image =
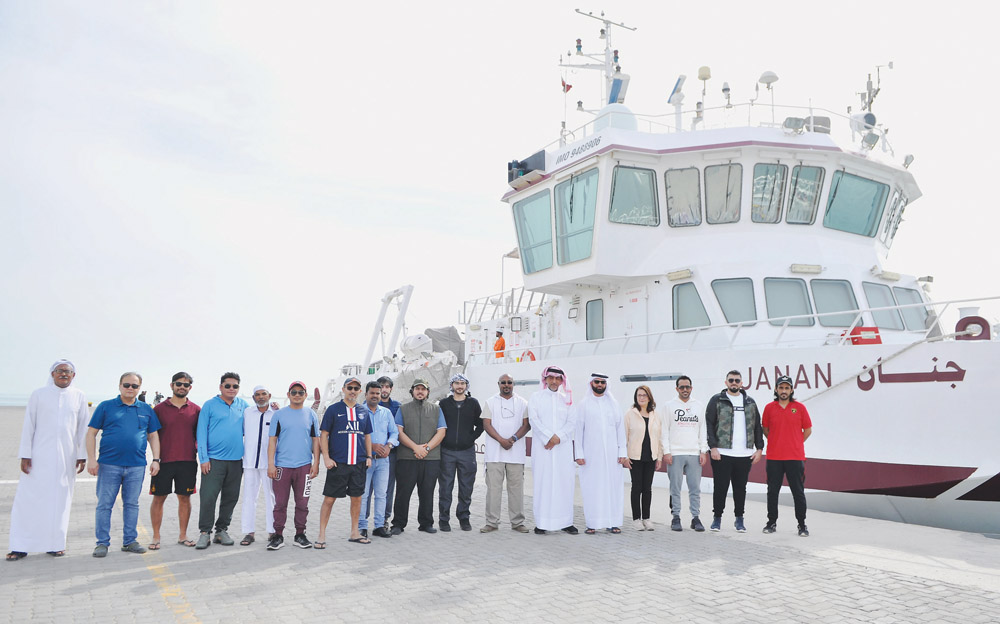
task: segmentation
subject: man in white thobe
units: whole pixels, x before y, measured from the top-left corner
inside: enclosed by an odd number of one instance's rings
[[[536,534],[544,534],[548,531],[561,530],[571,534],[577,534],[578,530],[573,524],[574,509],[575,467],[573,461],[573,436],[575,424],[570,408],[572,397],[563,370],[550,365],[542,373],[544,388],[531,396],[528,406],[529,421],[532,433],[533,507]],[[561,386],[566,393],[560,391]]]
[[[596,529],[605,528],[612,533],[621,533],[620,526],[624,513],[624,481],[622,464],[627,458],[626,438],[623,415],[616,400],[607,391],[608,376],[599,374],[592,374],[590,384],[591,391],[586,398],[574,407],[576,426],[576,462],[581,466],[580,479],[584,505],[584,512],[588,534],[594,534]]]
[[[67,530],[76,475],[83,470],[86,458],[85,439],[89,417],[87,402],[83,392],[70,386],[75,376],[75,366],[67,360],[59,360],[50,367],[50,380],[46,386],[31,393],[26,410],[19,451],[21,475],[11,511],[10,550],[6,560],[20,560],[29,552],[47,552],[55,557],[65,554]]]

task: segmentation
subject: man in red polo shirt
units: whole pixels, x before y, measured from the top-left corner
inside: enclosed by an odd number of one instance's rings
[[[196,433],[200,407],[187,398],[192,385],[192,376],[184,371],[173,375],[171,384],[172,396],[153,408],[162,426],[160,433],[161,465],[159,473],[151,478],[150,493],[153,497],[150,510],[153,537],[148,549],[157,550],[160,546],[160,530],[166,498],[173,491],[178,500],[179,531],[178,543],[188,547],[195,547],[195,542],[187,538],[186,534],[191,512],[190,496],[195,493],[198,468],[196,453]]]
[[[780,375],[776,381],[775,400],[764,407],[762,419],[763,432],[767,439],[766,460],[768,521],[762,532],[766,534],[775,533],[778,514],[778,498],[783,479],[787,479],[793,498],[799,536],[807,537],[809,533],[805,523],[807,506],[804,491],[804,465],[805,461],[804,442],[812,434],[812,423],[806,407],[794,399],[792,378]]]

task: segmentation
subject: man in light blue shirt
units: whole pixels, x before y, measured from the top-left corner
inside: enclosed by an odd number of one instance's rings
[[[269,429],[268,460],[268,476],[272,479],[275,501],[273,516],[274,532],[268,542],[267,550],[278,550],[284,545],[283,532],[287,519],[287,509],[290,496],[294,496],[295,508],[293,521],[295,529],[293,544],[303,549],[314,547],[305,534],[312,479],[318,474],[320,453],[319,448],[320,425],[314,410],[304,407],[307,390],[304,382],[294,381],[288,389],[289,406],[274,412]],[[325,542],[316,542],[317,548],[325,548]]]
[[[196,545],[196,549],[206,549],[210,545],[213,523],[215,528],[214,542],[230,547],[234,542],[228,533],[233,511],[238,500],[242,475],[244,412],[249,404],[238,396],[241,376],[233,372],[225,372],[221,378],[219,395],[205,402],[199,414],[197,429],[197,444],[202,476],[201,481],[199,524],[200,535]],[[222,495],[216,519],[216,503]]]
[[[391,532],[385,528],[385,513],[391,450],[399,445],[398,431],[393,414],[389,409],[380,405],[381,397],[381,385],[376,381],[371,381],[366,384],[365,407],[370,415],[373,428],[371,436],[372,443],[373,461],[366,474],[365,489],[362,499],[362,507],[358,526],[363,537],[368,537],[368,519],[372,498],[374,497],[374,528],[372,535],[387,538],[391,537]]]

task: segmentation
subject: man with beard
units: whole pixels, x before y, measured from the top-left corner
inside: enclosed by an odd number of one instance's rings
[[[16,561],[26,557],[28,552],[44,552],[57,557],[65,554],[68,525],[76,474],[82,472],[87,458],[84,443],[89,415],[86,398],[81,390],[69,387],[76,375],[73,363],[63,359],[51,365],[47,385],[31,393],[26,410],[19,451],[21,476],[18,482],[10,518],[10,551],[6,557],[7,561]]]
[[[714,482],[713,505],[714,518],[709,530],[716,532],[721,530],[721,521],[729,488],[732,484],[735,518],[734,526],[737,532],[746,532],[744,516],[747,483],[752,465],[760,460],[764,444],[759,411],[755,401],[743,391],[741,373],[732,369],[726,376],[726,389],[710,399],[705,411],[708,444],[710,448]]]
[[[381,385],[376,381],[367,382],[364,407],[367,411],[372,424],[371,443],[373,457],[370,468],[366,471],[365,486],[358,525],[362,537],[368,537],[368,516],[372,509],[372,501],[374,497],[374,527],[372,534],[379,537],[387,538],[391,537],[390,531],[385,528],[385,502],[390,459],[393,450],[399,445],[398,432],[394,417],[389,409],[379,404],[381,397]]]
[[[440,444],[446,434],[446,425],[443,413],[437,403],[429,400],[429,385],[424,379],[416,378],[411,385],[410,393],[413,400],[401,406],[396,416],[400,445],[397,463],[397,477],[398,485],[395,495],[392,535],[402,534],[408,522],[409,504],[413,489],[418,488],[418,530],[428,533],[436,533],[437,529],[433,525],[433,505],[434,491],[440,471]]]
[[[794,399],[792,379],[788,376],[780,376],[776,381],[775,400],[765,406],[762,418],[763,435],[767,437],[766,469],[767,479],[767,498],[768,520],[763,530],[765,534],[775,533],[778,514],[778,498],[783,479],[787,479],[794,503],[795,515],[798,522],[798,536],[809,537],[809,532],[805,523],[807,506],[804,491],[804,466],[805,462],[804,443],[812,434],[812,423],[806,407]]]
[[[608,375],[592,373],[590,381],[591,393],[573,408],[576,412],[576,463],[581,466],[580,479],[587,529],[586,534],[594,534],[598,528],[606,528],[610,533],[621,534],[620,524],[624,514],[624,491],[622,467],[629,464],[623,415],[616,400],[607,391]]]
[[[396,480],[395,476],[398,444],[390,450],[388,461],[388,473],[384,516],[386,530],[390,531],[389,522],[392,515]],[[381,398],[379,405],[388,409],[392,415],[394,421],[400,407],[400,402],[391,398],[393,387],[393,380],[387,376],[382,376],[377,381],[381,389]]]
[[[523,478],[526,455],[526,444],[525,437],[530,428],[527,412],[527,401],[513,392],[513,378],[504,373],[498,380],[499,392],[485,401],[482,419],[487,436],[485,440],[485,459],[487,491],[485,516],[486,524],[479,530],[483,533],[496,532],[499,526],[503,483],[507,480],[508,508],[512,530],[522,533],[529,533],[528,528],[524,525],[523,500]]]
[[[688,376],[680,375],[675,382],[678,397],[668,403],[662,413],[667,421],[662,428],[663,459],[667,466],[670,488],[672,520],[671,531],[683,531],[680,516],[682,506],[681,497],[682,486],[685,476],[689,494],[689,502],[692,518],[690,527],[698,533],[705,530],[700,518],[700,485],[703,465],[707,462],[708,443],[703,404],[699,400],[691,398],[692,382]]]
[[[277,406],[270,404],[271,394],[264,385],[256,385],[253,390],[253,398],[255,405],[249,406],[244,410],[244,420],[243,489],[241,512],[241,528],[245,535],[239,544],[246,546],[255,542],[255,525],[257,502],[262,488],[264,492],[265,527],[269,540],[274,532],[273,512],[275,504],[272,481],[267,474],[270,423]]]
[[[178,505],[179,531],[178,544],[189,547],[195,546],[195,542],[186,536],[191,512],[191,495],[195,493],[198,469],[196,437],[198,418],[201,408],[187,398],[193,383],[191,375],[185,372],[179,372],[173,375],[171,385],[172,395],[167,401],[159,403],[153,409],[162,426],[159,432],[161,457],[160,471],[151,478],[150,494],[153,498],[150,508],[150,514],[153,536],[148,546],[150,550],[160,549],[160,530],[162,523],[164,505],[168,495],[172,492],[176,494]]]
[[[439,528],[445,532],[450,532],[450,513],[452,496],[457,474],[458,486],[458,503],[456,507],[456,516],[463,531],[471,531],[470,510],[472,493],[478,467],[476,456],[475,441],[483,433],[482,409],[478,401],[467,394],[469,383],[468,378],[459,373],[450,378],[451,394],[440,402],[440,408],[445,418],[447,434],[441,445],[441,470],[439,478]]]
[[[572,402],[572,393],[562,369],[550,365],[542,371],[543,388],[531,396],[528,405],[529,422],[533,433],[532,457],[533,477],[533,506],[536,534],[544,535],[548,531],[560,530],[573,535],[578,534],[578,529],[573,525],[574,507],[575,471],[573,452],[573,435],[575,431],[575,415],[570,409]]]

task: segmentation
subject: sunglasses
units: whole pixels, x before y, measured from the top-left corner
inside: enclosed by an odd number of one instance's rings
[[[173,385],[179,387],[184,387],[186,388],[191,387],[192,383],[188,382],[174,382]]]
[[[361,387],[359,386],[355,386],[351,385],[353,386],[348,386],[347,385],[346,390],[353,391],[360,391],[361,389]]]
[[[677,386],[677,389],[682,390],[689,390],[693,387],[690,385],[680,385],[682,386]]]
[[[741,383],[741,379],[737,378],[729,378],[731,379],[727,379],[727,383]]]
[[[594,384],[605,385],[608,383],[606,381],[602,380],[595,380],[591,382]]]
[[[237,389],[241,386],[238,384],[225,384],[222,386],[226,389]]]
[[[501,381],[500,380],[499,385],[513,385],[513,382],[511,381]]]
[[[306,394],[306,390],[291,390],[290,392],[289,390],[289,395],[294,396],[302,396]]]
[[[128,389],[139,389],[141,384],[123,383],[122,382],[122,387]]]

